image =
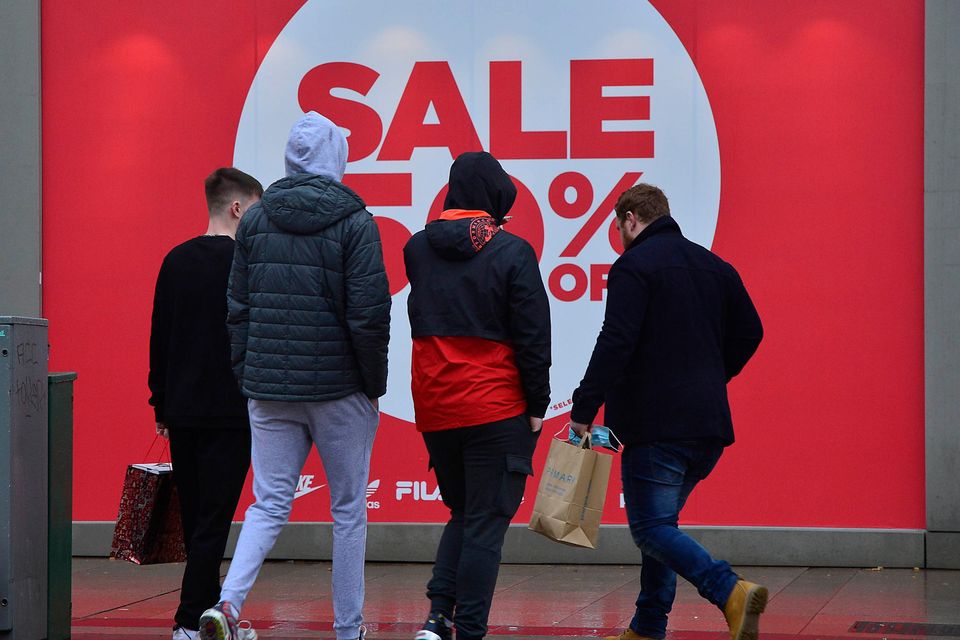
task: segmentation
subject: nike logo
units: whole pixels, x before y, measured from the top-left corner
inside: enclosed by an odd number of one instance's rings
[[[294,495],[294,499],[297,499],[309,494],[322,488],[327,485],[320,485],[315,487],[309,487],[296,491]]]

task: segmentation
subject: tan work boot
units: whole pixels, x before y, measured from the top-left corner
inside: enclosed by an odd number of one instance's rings
[[[638,634],[629,627],[618,636],[609,636],[604,638],[604,640],[653,640]]]
[[[729,627],[729,631],[731,640],[757,640],[759,635],[759,615],[764,611],[768,597],[768,589],[763,586],[740,579],[737,582],[724,608],[724,615]]]

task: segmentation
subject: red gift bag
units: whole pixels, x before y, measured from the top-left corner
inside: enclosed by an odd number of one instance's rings
[[[179,500],[172,474],[172,465],[168,463],[134,464],[127,468],[110,557],[123,559],[138,564],[150,564],[185,561],[186,557],[180,514]]]

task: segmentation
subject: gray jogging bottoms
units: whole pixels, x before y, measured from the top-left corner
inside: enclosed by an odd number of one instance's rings
[[[380,415],[361,392],[349,396],[328,402],[286,402],[249,400],[249,410],[252,439],[251,458],[254,477],[253,486],[256,502],[248,508],[231,565],[221,591],[221,598],[241,609],[263,563],[289,517],[300,473],[311,447],[316,446],[323,464],[330,493],[331,513],[333,520],[333,568],[332,572],[334,627],[338,640],[359,639],[364,597],[364,568],[366,537],[366,495],[372,446]]]

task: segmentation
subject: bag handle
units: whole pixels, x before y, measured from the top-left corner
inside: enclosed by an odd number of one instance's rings
[[[584,433],[581,439],[580,448],[588,450],[591,449],[591,433],[588,431]]]
[[[589,429],[581,439],[581,444],[580,442],[579,448],[584,449],[591,449],[591,435]],[[557,432],[554,434],[554,438],[558,437],[562,433],[570,428],[570,423],[568,422]]]
[[[168,448],[169,444],[169,440],[163,437],[164,443],[160,453],[157,463],[163,462],[163,458],[167,457],[169,462]],[[151,444],[147,452],[143,457],[144,460],[148,460],[157,443],[157,441],[161,439],[161,435],[157,434]]]

